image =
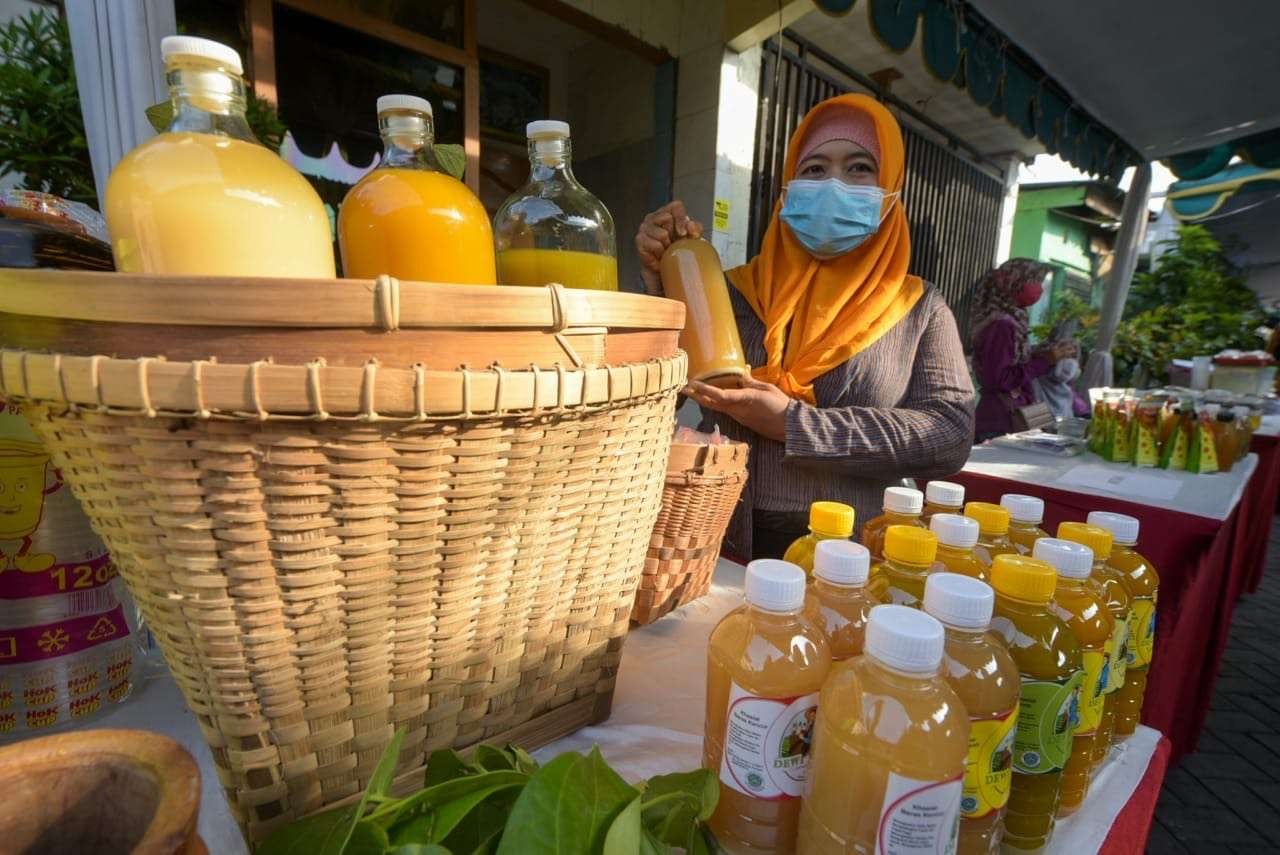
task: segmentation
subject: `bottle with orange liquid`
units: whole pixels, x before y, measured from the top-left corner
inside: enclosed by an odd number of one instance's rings
[[[1004,554],[1019,554],[1009,538],[1010,512],[1000,505],[983,502],[968,502],[965,507],[965,515],[979,523],[979,539],[974,551],[980,561],[990,565],[997,556]]]
[[[709,641],[703,766],[719,774],[720,798],[709,824],[722,848],[731,853],[789,853],[794,850],[802,793],[807,773],[819,691],[831,667],[830,649],[822,631],[804,617],[805,575],[799,568],[780,560],[757,560],[748,565],[745,581],[745,604],[724,617],[712,632]]]
[[[570,126],[562,121],[545,120],[528,123],[527,132],[531,170],[529,182],[509,197],[493,218],[499,280],[502,285],[539,286],[555,282],[574,289],[618,291],[617,254],[614,220],[605,205],[578,182],[572,172]]]
[[[1113,706],[1115,739],[1131,735],[1139,722],[1154,648],[1159,580],[1156,568],[1136,550],[1140,529],[1140,521],[1132,516],[1105,512],[1091,512],[1087,518],[1088,523],[1109,530],[1113,536],[1113,548],[1107,566],[1118,573],[1125,583],[1131,598],[1128,638],[1124,648],[1127,654],[1124,682],[1108,703]]]
[[[838,502],[819,501],[811,504],[809,516],[809,534],[800,537],[790,545],[784,555],[784,560],[799,566],[808,575],[812,575],[816,547],[819,542],[827,540],[847,540],[852,536],[855,522],[855,512],[852,507]]]
[[[938,544],[933,570],[960,574],[985,582],[989,582],[989,566],[980,561],[974,552],[979,534],[979,527],[976,521],[968,517],[956,514],[937,514],[930,520],[930,529],[937,538]]]
[[[935,514],[943,513],[950,514],[962,514],[965,495],[965,489],[963,485],[942,481],[931,481],[926,485],[925,496],[925,502],[922,514],[922,521],[927,524]]]
[[[921,528],[927,528],[921,518],[925,496],[919,491],[911,488],[899,487],[885,488],[883,500],[883,514],[865,523],[862,529],[861,542],[868,548],[873,562],[883,560],[885,535],[888,528],[894,525],[906,525]]]
[[[944,630],[937,620],[916,609],[882,604],[873,609],[867,628],[865,654],[835,666],[821,693],[809,776],[804,795],[797,848],[800,855],[844,855],[848,853],[953,852],[956,845],[970,722],[962,701],[938,672],[944,652]],[[910,848],[886,847],[886,841],[910,841]]]
[[[1065,817],[1078,811],[1088,793],[1096,741],[1104,738],[1099,730],[1105,701],[1105,690],[1113,654],[1111,644],[1116,622],[1105,606],[1103,589],[1090,577],[1094,557],[1088,547],[1069,541],[1052,538],[1042,538],[1036,542],[1033,556],[1056,567],[1058,578],[1052,609],[1067,624],[1080,644],[1084,674],[1070,756],[1063,771],[1058,817]]]
[[[664,294],[685,304],[686,310],[685,326],[680,337],[680,345],[689,357],[688,378],[726,388],[739,388],[747,370],[741,341],[719,255],[709,241],[699,238],[683,238],[671,244],[661,257],[660,272]]]
[[[805,616],[823,631],[828,641],[833,661],[842,661],[862,653],[866,623],[872,608],[880,603],[866,588],[869,571],[869,554],[864,546],[843,540],[826,540],[817,544],[814,561],[814,571],[806,599]]]
[[[874,567],[870,586],[872,594],[883,602],[919,608],[924,595],[925,582],[932,569],[937,553],[937,537],[929,530],[909,525],[893,525],[887,530],[884,549],[885,559]]]
[[[1044,501],[1036,497],[1019,494],[1006,494],[1001,497],[1000,505],[1008,511],[1010,516],[1008,535],[1009,540],[1019,554],[1031,554],[1036,540],[1050,535],[1040,527],[1043,521],[1044,511]]]
[[[996,851],[1003,832],[1003,818],[1011,786],[1014,738],[1020,695],[1019,669],[1003,644],[987,632],[993,612],[994,592],[986,583],[953,573],[934,573],[927,579],[923,609],[945,627],[945,653],[941,673],[964,703],[971,724],[965,770],[958,849],[959,855],[990,855]]]
[[[384,148],[380,164],[348,192],[339,211],[337,227],[345,277],[371,279],[384,273],[405,280],[480,285],[497,284],[492,235],[486,210],[469,188],[440,167],[433,152],[434,134],[431,103],[416,96],[395,94],[378,97],[376,105],[378,125]]]
[[[203,276],[334,278],[335,268],[328,214],[313,187],[278,155],[258,143],[248,125],[242,64],[237,51],[214,41],[184,36],[169,36],[160,43],[174,116],[164,132],[131,150],[114,168],[105,192],[105,213],[117,270],[121,272]]]

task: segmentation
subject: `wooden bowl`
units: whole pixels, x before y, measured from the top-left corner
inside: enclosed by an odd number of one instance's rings
[[[196,832],[201,789],[198,767],[189,753],[172,739],[146,731],[104,729],[55,735],[14,744],[0,750],[0,850],[19,853],[96,853],[100,855],[197,855],[206,851]]]

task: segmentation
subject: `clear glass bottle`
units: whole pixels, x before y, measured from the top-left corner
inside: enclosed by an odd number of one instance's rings
[[[614,221],[605,205],[578,182],[572,173],[570,129],[566,122],[546,120],[531,122],[527,127],[531,172],[529,182],[505,200],[494,219],[499,284],[537,286],[555,282],[571,288],[618,291],[616,236]]]
[[[844,540],[826,540],[817,544],[814,561],[814,572],[806,597],[805,616],[823,631],[830,645],[833,661],[842,661],[863,653],[865,628],[870,612],[879,602],[866,587],[870,564],[869,553],[863,546]]]

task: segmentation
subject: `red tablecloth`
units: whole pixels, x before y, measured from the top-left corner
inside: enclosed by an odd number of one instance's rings
[[[1157,802],[1170,758],[1171,742],[1165,737],[1159,743],[1140,784],[1116,818],[1106,839],[1098,855],[1141,855],[1145,850]]]
[[[1273,515],[1280,500],[1280,437],[1274,436],[1254,435],[1250,450],[1258,455],[1259,463],[1248,490],[1253,494],[1254,503],[1247,518],[1248,523],[1241,527],[1246,571],[1245,590],[1251,593],[1256,591],[1263,577],[1267,547],[1269,541]]]

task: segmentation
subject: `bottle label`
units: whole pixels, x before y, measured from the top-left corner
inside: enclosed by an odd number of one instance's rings
[[[1044,681],[1024,679],[1021,684],[1021,693],[1014,748],[1014,767],[1017,772],[1028,774],[1042,774],[1063,769],[1070,754],[1073,734],[1079,722],[1079,699],[1084,673],[1081,669],[1062,681]]]
[[[1153,653],[1156,627],[1156,596],[1142,597],[1134,599],[1129,619],[1129,639],[1126,648],[1126,655],[1127,666],[1131,668],[1142,668],[1150,665]]]
[[[924,781],[910,778],[890,772],[877,831],[875,853],[881,855],[954,855],[957,845],[963,784],[960,776],[944,781]]]
[[[979,818],[1001,809],[1007,803],[1011,784],[1015,732],[1018,710],[1014,708],[987,718],[972,718],[963,782],[962,815],[969,820]]]
[[[1108,654],[1111,667],[1105,684],[1104,695],[1108,695],[1123,687],[1128,655],[1129,622],[1132,618],[1132,610],[1125,620],[1116,620],[1115,629],[1108,643]]]
[[[788,698],[771,698],[754,696],[734,682],[730,694],[720,778],[725,785],[754,798],[777,801],[796,798],[801,795],[806,778],[818,698],[818,693]]]
[[[1085,650],[1082,655],[1084,668],[1084,676],[1080,691],[1079,710],[1079,720],[1073,733],[1079,735],[1088,735],[1094,733],[1099,727],[1104,709],[1105,697],[1113,660],[1111,656],[1113,635],[1102,650]]]

